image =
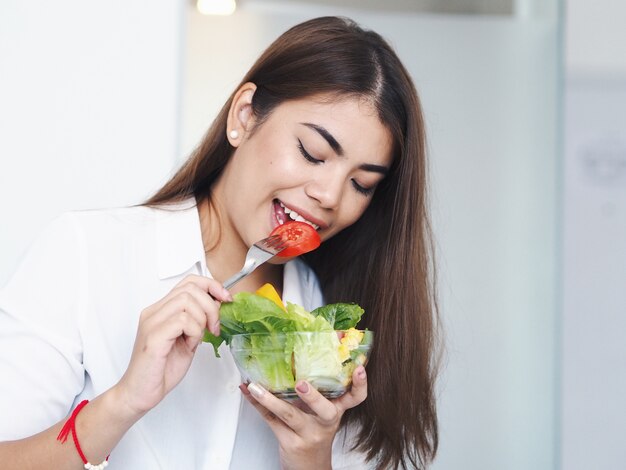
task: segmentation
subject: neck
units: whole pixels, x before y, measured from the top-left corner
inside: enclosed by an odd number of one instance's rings
[[[203,242],[205,250],[207,267],[212,277],[220,282],[223,282],[241,269],[244,263],[248,248],[235,233],[234,229],[222,214],[219,204],[206,198],[198,203],[198,208]],[[265,283],[271,283],[281,294],[282,290],[282,265],[265,263],[230,289],[231,293],[243,291],[253,292]]]

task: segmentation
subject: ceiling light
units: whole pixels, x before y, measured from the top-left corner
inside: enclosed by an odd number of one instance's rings
[[[236,8],[236,4],[235,0],[197,0],[197,8],[200,13],[206,15],[228,15],[233,14]]]

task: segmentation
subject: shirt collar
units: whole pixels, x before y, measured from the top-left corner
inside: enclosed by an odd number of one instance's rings
[[[303,306],[305,305],[303,297],[302,287],[298,273],[298,270],[296,260],[290,260],[284,265],[283,282],[283,287],[282,298],[284,303],[289,302]]]
[[[156,226],[157,234],[158,274],[161,280],[180,275],[187,272],[195,265],[199,265],[199,273],[211,276],[206,267],[206,261],[198,211],[195,200],[193,198],[174,205],[170,205],[156,209],[157,213],[157,222]],[[298,258],[285,263],[283,278],[283,300],[310,308],[311,301],[305,293],[302,283],[307,282],[310,275],[310,269]]]
[[[185,273],[198,263],[203,266],[205,262],[200,222],[195,200],[192,198],[176,204],[170,205],[156,209],[157,213],[157,222],[156,226],[158,266],[158,274],[160,279],[164,279]]]

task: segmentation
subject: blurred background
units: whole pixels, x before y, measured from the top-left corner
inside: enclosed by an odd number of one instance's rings
[[[447,348],[440,384],[441,447],[434,469],[507,470],[576,470],[624,468],[626,452],[623,440],[626,424],[626,341],[626,94],[626,4],[609,0],[308,0],[243,0],[226,2],[220,15],[209,12],[217,1],[142,0],[93,3],[76,0],[36,1],[4,0],[0,4],[0,286],[6,282],[30,243],[48,221],[67,210],[138,204],[160,186],[193,149],[221,106],[260,52],[285,29],[305,19],[328,14],[349,16],[386,37],[409,69],[423,100],[428,129],[432,188],[432,210],[439,255],[440,293]]]

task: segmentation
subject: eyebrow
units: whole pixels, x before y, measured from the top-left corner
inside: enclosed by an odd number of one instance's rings
[[[359,166],[360,169],[371,172],[375,172],[379,173],[383,175],[387,175],[389,171],[387,167],[379,165],[371,164],[363,164]]]
[[[344,154],[344,150],[337,140],[323,127],[319,126],[315,124],[304,122],[306,123],[300,123],[303,125],[314,130],[325,139],[332,149],[340,156]]]
[[[301,124],[309,128],[314,130],[326,140],[330,147],[334,150],[337,155],[342,156],[345,154],[343,148],[330,132],[323,127],[312,123],[303,122]],[[389,171],[387,167],[379,165],[373,164],[368,164],[366,163],[359,166],[359,168],[365,171],[381,173],[383,175],[387,175]]]

